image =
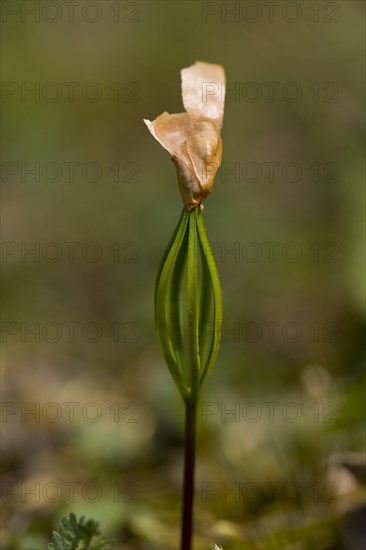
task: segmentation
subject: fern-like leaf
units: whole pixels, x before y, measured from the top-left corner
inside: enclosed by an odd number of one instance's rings
[[[70,513],[68,517],[63,517],[61,521],[59,532],[53,531],[51,538],[51,541],[48,546],[48,550],[75,550],[79,549],[90,550],[112,550],[111,542],[104,538],[99,538],[91,544],[94,537],[100,535],[99,527],[99,523],[91,519],[86,522],[83,515],[78,521],[75,513]]]

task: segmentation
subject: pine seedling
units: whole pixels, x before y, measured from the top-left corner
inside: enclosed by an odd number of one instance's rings
[[[198,62],[181,71],[183,102],[186,112],[178,114],[163,113],[153,121],[144,120],[153,137],[170,153],[176,169],[179,187],[182,196],[184,207],[176,228],[166,249],[159,268],[155,289],[155,324],[158,339],[164,359],[185,404],[185,451],[183,493],[181,550],[191,550],[194,488],[196,413],[197,404],[202,386],[213,366],[220,346],[222,321],[222,298],[219,277],[204,225],[203,212],[203,202],[211,191],[216,173],[221,163],[222,151],[221,131],[223,120],[225,88],[225,72],[220,65]]]

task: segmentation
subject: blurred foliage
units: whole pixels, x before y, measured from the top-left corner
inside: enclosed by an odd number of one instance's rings
[[[117,550],[174,550],[179,539],[183,406],[159,352],[153,323],[153,292],[158,263],[182,209],[173,163],[144,127],[142,119],[182,110],[179,70],[198,60],[223,64],[231,92],[255,82],[264,95],[256,102],[228,93],[223,131],[224,159],[211,197],[206,201],[205,224],[214,248],[223,291],[225,331],[218,359],[202,397],[198,445],[195,549],[200,550],[216,543],[227,550],[359,550],[364,547],[361,518],[365,505],[364,482],[364,270],[363,152],[364,116],[362,74],[365,3],[351,0],[330,2],[339,8],[335,24],[324,21],[330,3],[300,1],[302,16],[294,24],[284,20],[281,3],[272,24],[264,14],[257,22],[221,17],[222,2],[218,13],[203,20],[203,3],[186,1],[120,3],[120,21],[114,24],[110,0],[98,1],[103,17],[93,24],[80,14],[87,1],[81,0],[71,24],[65,12],[56,24],[20,12],[33,2],[9,2],[20,10],[2,22],[2,80],[22,86],[56,82],[64,92],[56,103],[15,92],[2,101],[3,162],[15,163],[15,175],[3,178],[3,243],[16,243],[12,254],[3,253],[2,450],[3,501],[1,549],[8,550],[40,550],[47,547],[52,532],[70,512],[100,520],[105,535],[117,541]],[[52,162],[61,167],[61,177],[52,183],[52,172],[38,180],[23,171]],[[84,84],[95,82],[103,89],[100,101],[86,102],[80,92]],[[283,86],[295,81],[303,93],[295,103],[283,99]],[[101,178],[83,177],[82,167],[92,161],[102,169]],[[301,178],[293,183],[283,170],[292,162],[301,166]],[[87,243],[97,243],[102,253],[98,261],[88,261],[87,256]],[[295,243],[302,256],[296,261],[286,260],[287,243]],[[273,103],[266,96],[267,82],[279,82]],[[40,246],[40,259],[21,253],[22,245],[31,249]],[[336,102],[327,102],[329,83],[337,83]],[[71,102],[67,95],[69,82],[80,83]],[[135,23],[124,22],[132,7],[138,7]],[[229,173],[238,163],[240,172],[239,182]],[[270,162],[278,163],[271,179],[266,168]],[[266,243],[277,243],[271,262]],[[300,338],[294,341],[293,322],[301,328]],[[58,248],[63,252],[57,261],[47,260]],[[75,259],[71,261],[67,243],[74,243]],[[68,166],[75,161],[75,177],[69,177]],[[116,81],[120,84],[120,100],[115,102]],[[275,403],[273,420],[266,403]],[[95,339],[90,323],[102,331]],[[320,22],[313,21],[316,5]],[[299,490],[294,499],[290,484]],[[137,102],[125,100],[130,92]],[[115,182],[117,161],[121,172]]]

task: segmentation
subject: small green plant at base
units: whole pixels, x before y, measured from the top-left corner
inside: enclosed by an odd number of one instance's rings
[[[59,532],[53,530],[51,541],[48,546],[48,550],[112,550],[111,542],[103,537],[99,537],[100,534],[99,527],[99,523],[91,519],[85,522],[84,516],[81,516],[79,521],[74,513],[70,513],[68,517],[63,517],[61,521]],[[92,540],[96,537],[98,537],[95,541]]]

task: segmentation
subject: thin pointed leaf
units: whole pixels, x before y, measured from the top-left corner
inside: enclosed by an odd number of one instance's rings
[[[172,274],[170,294],[171,311],[170,320],[171,338],[173,349],[174,349],[178,365],[185,379],[187,380],[189,375],[188,370],[188,364],[183,341],[183,332],[181,313],[183,305],[182,300],[182,295],[186,262],[187,258],[188,238],[188,231],[186,230],[184,240],[178,254],[176,263]]]
[[[188,325],[187,329],[188,339],[189,361],[190,381],[190,394],[192,399],[196,399],[198,394],[199,386],[200,361],[199,346],[198,288],[197,265],[197,227],[196,210],[189,212],[189,234],[187,264],[187,317]]]
[[[211,323],[214,310],[214,297],[211,276],[204,250],[202,244],[200,237],[199,239],[201,267],[201,285],[200,308],[200,323],[199,344],[201,364],[201,370],[207,361],[210,347],[212,343],[212,339],[209,335],[208,329]]]
[[[188,211],[184,211],[181,217],[180,224],[173,243],[170,248],[157,283],[156,294],[155,312],[156,328],[158,338],[166,363],[177,386],[183,397],[187,394],[187,388],[177,362],[175,351],[172,345],[170,329],[170,318],[169,311],[171,292],[170,294],[172,276],[179,253],[184,242],[189,219]]]
[[[202,384],[210,371],[214,363],[220,346],[221,338],[222,316],[222,295],[220,282],[215,262],[207,236],[204,224],[202,212],[197,212],[197,224],[199,237],[204,255],[204,259],[206,259],[208,269],[211,277],[214,302],[213,334],[210,352],[206,363],[200,374],[200,383]]]

